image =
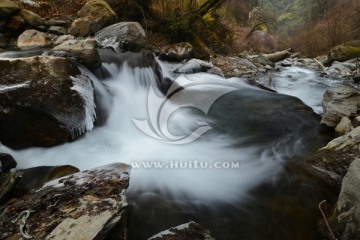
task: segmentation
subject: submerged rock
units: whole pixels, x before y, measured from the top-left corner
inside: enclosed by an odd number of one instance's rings
[[[146,35],[144,30],[139,23],[135,22],[119,22],[121,23],[114,24],[103,29],[97,32],[95,36],[99,42],[100,45],[105,48],[111,48],[118,52],[123,51],[138,52],[142,50],[146,47],[147,43]]]
[[[126,221],[127,203],[125,191],[129,183],[129,176],[130,166],[124,164],[118,163],[89,170],[66,177],[47,183],[42,188],[37,191],[25,196],[14,203],[8,205],[0,215],[0,239],[6,238],[17,239],[23,237],[37,239],[50,239],[54,240],[67,239],[84,239],[88,240],[103,239],[110,236],[110,231],[116,226],[116,239],[126,239]]]
[[[22,58],[9,59],[11,58],[0,58],[0,108],[0,141],[6,145],[13,148],[21,148],[33,146],[37,146],[48,147],[60,144],[78,137],[86,131],[91,131],[95,117],[94,91],[91,80],[87,76],[83,75],[75,65],[65,58],[42,56]]]
[[[328,88],[324,94],[323,103],[324,115],[320,123],[330,127],[336,127],[343,116],[351,117],[355,116],[360,110],[360,93],[355,88],[347,86],[342,86],[340,87]]]
[[[345,240],[357,239],[360,235],[360,207],[359,209],[360,201],[360,158],[352,162],[346,175],[343,180],[340,193],[337,204],[335,215],[336,218],[334,222],[333,222],[335,230],[340,239]]]
[[[191,221],[191,222],[174,227],[159,233],[149,238],[148,240],[180,240],[184,239],[189,240],[214,240],[214,238],[210,236],[210,231],[205,228],[199,224]]]
[[[74,21],[69,29],[69,34],[76,36],[85,37],[89,36],[95,33],[101,29],[113,23],[117,20],[117,16],[105,0],[89,0],[77,14],[79,18]]]

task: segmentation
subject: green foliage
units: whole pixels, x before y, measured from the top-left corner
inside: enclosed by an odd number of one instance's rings
[[[191,35],[192,31],[189,25],[189,19],[181,15],[177,12],[173,13],[174,14],[169,15],[166,21],[165,28],[166,31],[169,36],[171,41],[175,42],[188,41],[191,39]]]

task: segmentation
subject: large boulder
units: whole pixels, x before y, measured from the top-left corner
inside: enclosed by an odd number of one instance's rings
[[[84,239],[88,240],[103,239],[126,239],[126,223],[127,203],[125,191],[129,183],[129,176],[130,166],[124,164],[118,163],[78,173],[47,183],[40,189],[19,199],[11,204],[7,205],[0,215],[0,239],[22,239],[22,237],[36,239]],[[111,231],[114,227],[117,231]]]
[[[12,1],[6,0],[0,0],[0,17],[7,17],[19,11],[20,9],[19,5]]]
[[[343,180],[337,204],[335,215],[334,225],[335,231],[339,237],[339,239],[346,240],[358,239],[360,235],[360,175],[360,158],[352,162],[346,175]]]
[[[96,41],[92,40],[66,40],[59,45],[53,48],[54,51],[63,51],[68,53],[74,55],[77,60],[84,65],[89,68],[92,69],[101,67],[102,63],[98,52],[96,48],[97,46]]]
[[[360,110],[360,94],[358,90],[352,87],[346,86],[342,86],[340,87],[328,88],[324,94],[323,103],[322,102],[324,113],[321,123],[329,127],[336,127],[342,118],[346,116],[351,117],[355,116]]]
[[[74,139],[93,128],[93,122],[95,118],[94,90],[90,79],[81,73],[77,67],[67,59],[58,57],[38,56],[37,57],[21,58],[14,59],[6,58],[0,58],[0,141],[5,144],[13,148],[20,148],[34,146],[50,147]]]
[[[119,22],[121,23],[114,24],[103,29],[97,32],[95,35],[101,46],[107,48],[112,48],[117,52],[121,51],[125,51],[138,52],[142,50],[146,47],[147,43],[146,35],[144,30],[139,23],[135,22]]]
[[[149,238],[148,240],[169,240],[167,239],[176,240],[180,240],[184,239],[189,240],[214,240],[214,238],[210,235],[210,231],[199,224],[191,221],[191,222],[177,226],[161,232]]]
[[[323,65],[328,66],[329,66],[335,61],[339,61],[341,62],[360,57],[360,40],[356,40],[340,45],[336,46],[329,51],[328,58]]]
[[[24,31],[18,38],[17,42],[17,46],[22,49],[27,48],[33,48],[44,47],[48,45],[50,43],[49,42],[45,34],[39,31],[32,29]]]
[[[74,21],[71,26],[69,30],[69,34],[76,36],[86,37],[91,35],[98,31],[104,27],[109,25],[113,23],[117,20],[117,16],[105,0],[89,0],[77,14],[79,18]]]

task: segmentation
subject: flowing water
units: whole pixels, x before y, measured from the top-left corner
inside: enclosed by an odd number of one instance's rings
[[[128,191],[131,205],[129,239],[144,239],[161,230],[192,220],[202,223],[212,231],[217,239],[287,239],[295,231],[298,236],[316,240],[315,223],[308,223],[311,233],[302,233],[301,224],[316,218],[312,204],[318,200],[318,196],[306,198],[305,202],[312,202],[301,206],[301,196],[319,190],[312,186],[304,186],[294,187],[294,182],[283,173],[283,163],[305,157],[326,142],[319,124],[319,116],[296,98],[263,90],[250,85],[240,78],[227,79],[203,73],[177,76],[176,82],[184,88],[177,88],[173,96],[163,97],[157,89],[155,74],[151,68],[130,67],[126,61],[122,63],[103,63],[103,69],[110,74],[100,79],[88,72],[92,79],[97,92],[98,108],[107,115],[107,120],[103,125],[96,128],[77,141],[48,149],[34,148],[18,151],[5,148],[18,162],[18,168],[26,168],[36,166],[70,164],[83,170],[115,162],[124,162],[132,165],[131,179]],[[287,79],[298,79],[293,85],[284,80],[289,73],[280,74],[277,80],[276,88],[279,92],[299,97],[319,113],[319,100],[325,89],[314,82],[313,71],[294,68],[290,68],[291,72],[305,76],[288,77]],[[294,218],[288,228],[281,225],[286,223],[286,214]],[[164,68],[164,76],[173,77]],[[260,225],[263,230],[258,232]]]

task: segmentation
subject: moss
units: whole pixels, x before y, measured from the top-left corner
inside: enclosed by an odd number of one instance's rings
[[[330,55],[333,60],[344,61],[355,58],[360,57],[360,41],[354,41],[341,45],[335,47],[331,50]]]

